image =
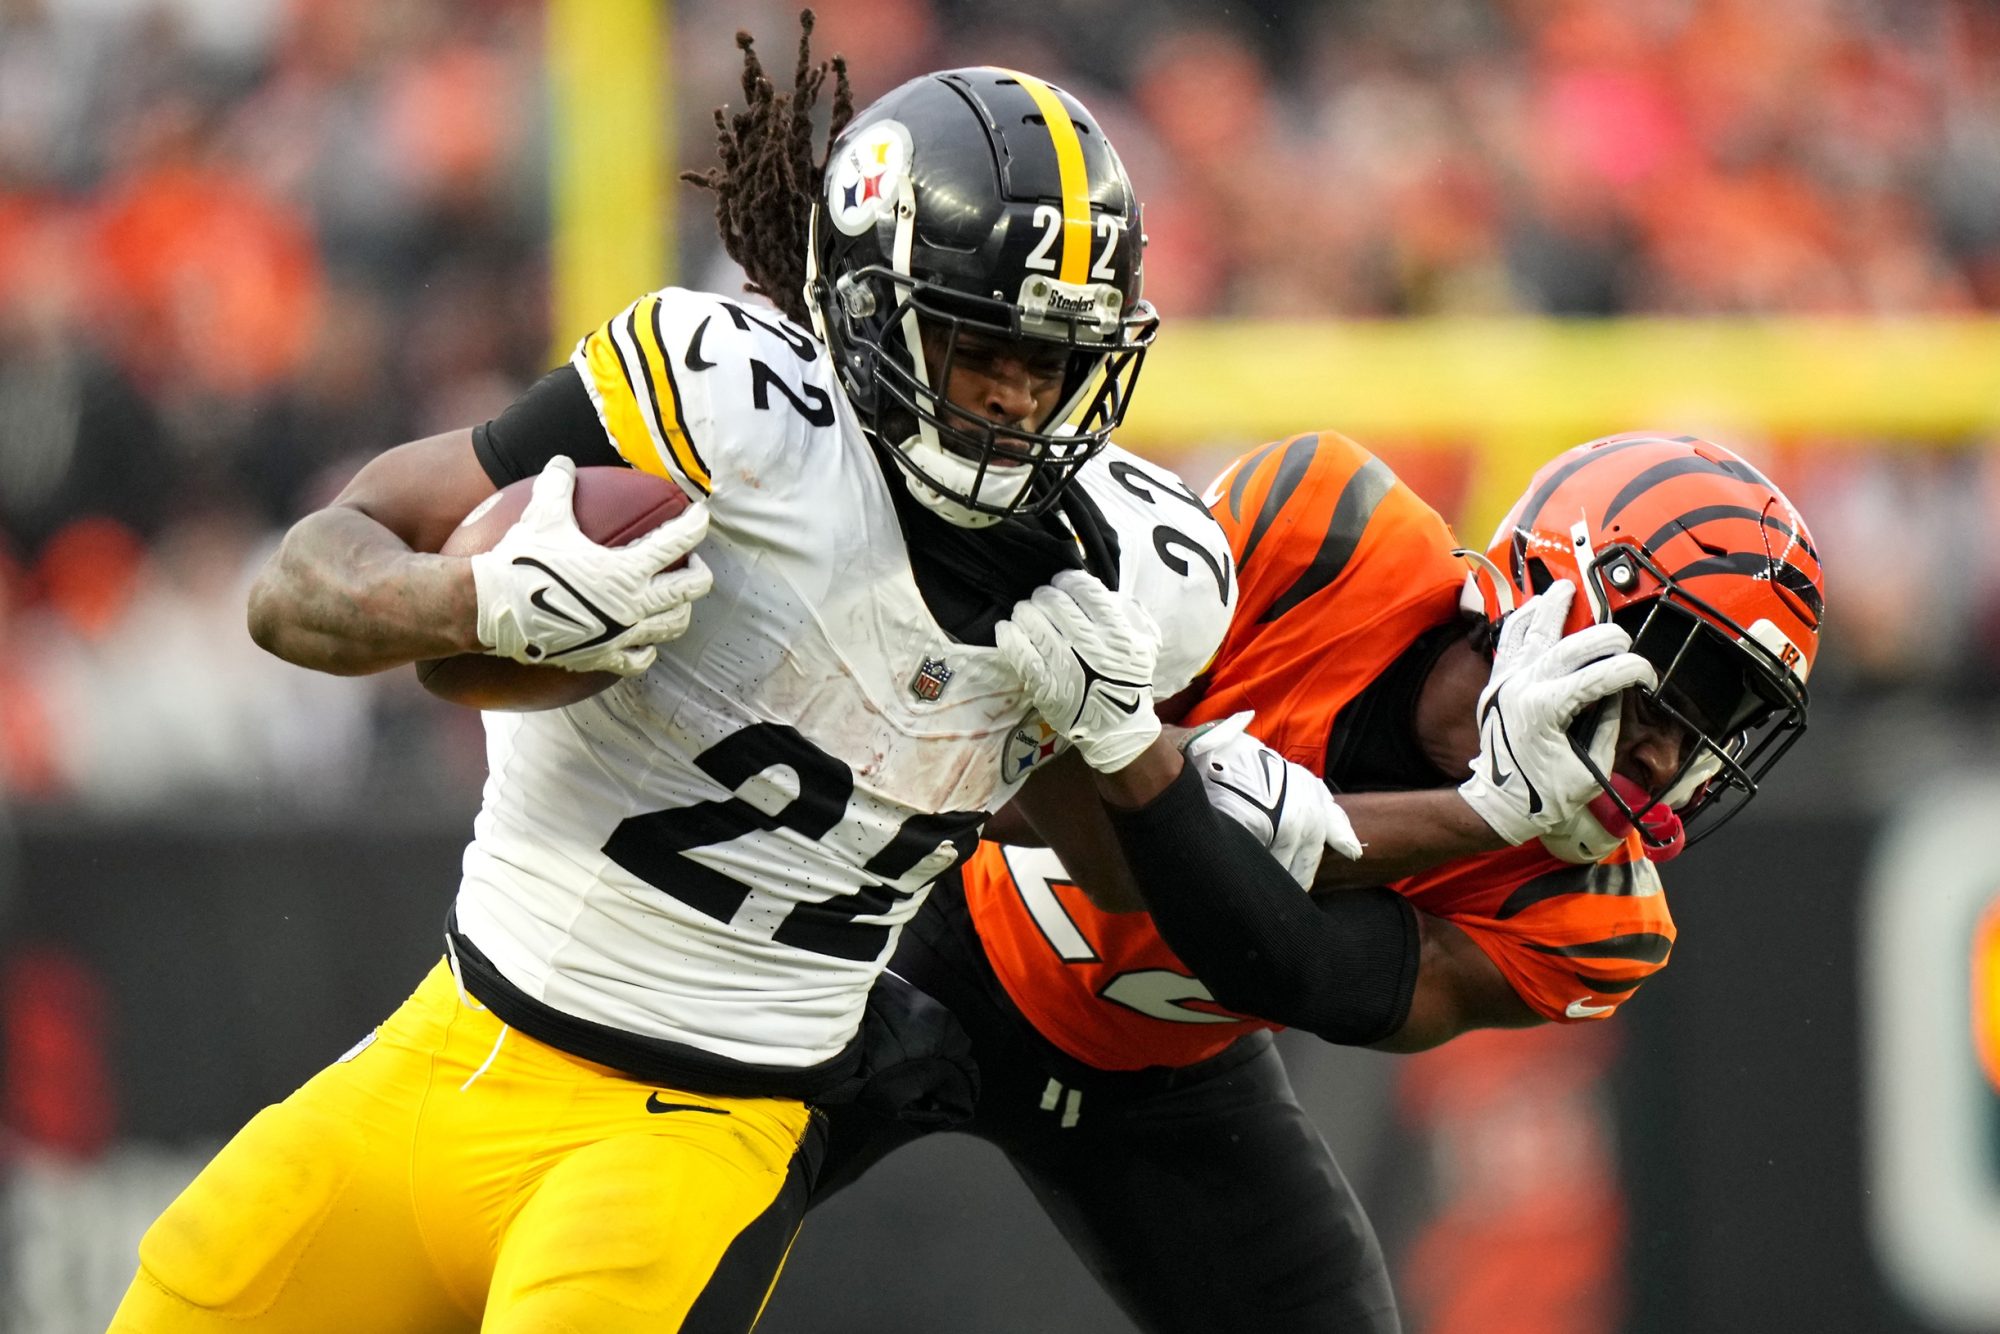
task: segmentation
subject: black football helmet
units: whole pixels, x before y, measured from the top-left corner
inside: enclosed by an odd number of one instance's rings
[[[1139,204],[1120,161],[1095,119],[1070,95],[1027,74],[983,66],[929,74],[898,87],[859,114],[833,145],[812,219],[805,296],[816,330],[827,345],[861,423],[905,471],[913,495],[954,523],[975,527],[1053,507],[1078,468],[1102,447],[1122,419],[1157,318],[1140,296],[1142,235]],[[960,331],[1058,345],[1068,357],[1058,406],[1045,421],[1005,428],[947,402],[943,394]],[[943,365],[930,365],[921,332],[927,326],[945,352]]]

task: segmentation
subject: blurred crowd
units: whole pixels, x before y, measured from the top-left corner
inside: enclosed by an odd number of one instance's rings
[[[405,672],[358,684],[297,671],[260,654],[242,632],[242,589],[278,532],[383,446],[489,417],[544,369],[564,332],[549,328],[542,6],[535,0],[0,0],[0,800],[240,810],[463,798],[481,773],[475,719],[424,697]],[[1127,0],[820,0],[820,49],[848,55],[860,102],[927,68],[977,62],[1027,67],[1071,88],[1100,115],[1147,202],[1147,293],[1168,320],[1209,316],[1324,318],[1516,313],[1940,315],[2000,309],[2000,8],[1975,0],[1396,0],[1131,3]],[[2000,472],[1983,447],[1944,453],[1731,440],[1755,457],[1767,443],[1819,535],[1835,589],[1828,694],[1986,693],[2000,673],[2000,563],[1910,531],[1976,532],[2000,506]],[[673,11],[672,78],[681,164],[712,161],[708,107],[739,99],[734,29],[756,31],[773,68],[789,69],[798,6],[776,0],[680,0]],[[705,225],[705,197],[682,189],[680,280],[730,291],[741,282]]]

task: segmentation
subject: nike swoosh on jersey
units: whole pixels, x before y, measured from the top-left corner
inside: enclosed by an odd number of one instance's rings
[[[702,342],[712,317],[705,317],[695,330],[684,353],[684,366],[691,371],[702,371],[717,365],[715,361],[705,358],[701,352]]]
[[[1615,1007],[1608,1005],[1591,1005],[1586,1003],[1587,998],[1570,1001],[1565,1010],[1565,1015],[1570,1018],[1577,1019],[1591,1018],[1608,1012]]]
[[[648,1097],[645,1110],[653,1114],[688,1111],[711,1114],[730,1115],[729,1109],[693,1104],[664,1101],[656,1091]]]

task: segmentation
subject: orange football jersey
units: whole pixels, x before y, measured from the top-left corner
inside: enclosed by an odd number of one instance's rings
[[[1251,731],[1288,758],[1322,774],[1335,717],[1425,633],[1456,618],[1466,572],[1448,524],[1377,459],[1346,437],[1321,432],[1265,446],[1226,468],[1205,498],[1229,535],[1240,584],[1236,613],[1190,724],[1255,709]],[[1043,1035],[1077,1058],[1104,1070],[1185,1065],[1213,1055],[1249,1029],[1274,1025],[1224,1010],[1159,937],[1148,916],[1097,911],[1048,850],[983,845],[963,867],[968,903],[989,958],[1010,998]],[[1595,867],[1566,864],[1535,843],[1453,862],[1395,884],[1416,906],[1467,931],[1529,1005],[1552,1021],[1604,1018],[1666,961],[1675,933],[1656,873],[1635,836]]]

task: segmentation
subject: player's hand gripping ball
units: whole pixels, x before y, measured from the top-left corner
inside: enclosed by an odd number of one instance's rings
[[[478,633],[488,650],[416,663],[419,679],[431,693],[467,707],[507,711],[541,710],[575,704],[625,677],[643,674],[657,657],[657,646],[686,632],[693,602],[709,590],[711,574],[692,550],[706,533],[708,511],[669,480],[623,467],[575,468],[568,458],[556,458],[538,477],[514,482],[475,508],[445,542],[441,554],[471,557],[478,600]]]

